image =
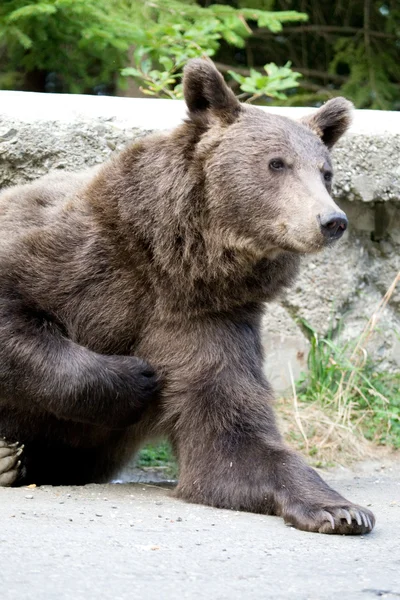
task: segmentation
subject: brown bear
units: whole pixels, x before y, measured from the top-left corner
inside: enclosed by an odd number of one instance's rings
[[[347,218],[330,197],[332,170],[329,150],[349,126],[351,106],[344,98],[333,99],[300,123],[239,103],[211,61],[196,58],[185,67],[184,92],[188,110],[187,121],[172,132],[145,137],[102,166],[79,174],[55,174],[3,192],[0,198],[0,484],[79,484],[108,480],[146,440],[161,435],[169,437],[179,461],[180,477],[176,493],[180,498],[217,507],[279,515],[298,529],[325,533],[362,534],[372,530],[375,516],[367,509],[354,505],[330,488],[305,462],[282,442],[271,407],[272,391],[264,377],[260,329],[263,304],[293,282],[303,254],[316,252],[337,240],[346,228]]]

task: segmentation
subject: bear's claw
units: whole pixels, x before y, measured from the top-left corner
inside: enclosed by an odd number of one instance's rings
[[[0,437],[0,486],[7,487],[12,485],[18,477],[19,473],[19,469],[21,462],[19,459],[24,449],[24,445],[19,445],[19,442],[11,443]]]
[[[289,515],[284,516],[286,524],[294,526],[302,530],[311,531],[328,534],[351,535],[360,535],[368,533],[374,528],[375,522],[375,518],[372,512],[365,508],[350,504],[347,506],[325,506],[324,508],[312,509],[303,506],[299,512],[299,507]]]

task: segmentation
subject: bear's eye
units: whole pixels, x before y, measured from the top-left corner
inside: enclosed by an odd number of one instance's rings
[[[332,172],[328,171],[325,171],[323,175],[325,182],[330,183],[332,182],[333,176]]]
[[[272,159],[269,163],[269,165],[270,169],[276,171],[280,171],[285,169],[285,164],[283,160],[281,159]]]

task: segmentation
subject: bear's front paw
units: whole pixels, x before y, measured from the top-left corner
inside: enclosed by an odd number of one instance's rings
[[[317,506],[303,503],[295,504],[287,508],[283,515],[286,524],[291,525],[299,529],[306,531],[330,534],[349,535],[361,535],[371,532],[375,524],[375,518],[373,514],[370,510],[348,502],[343,499],[343,503],[335,505]]]
[[[106,412],[105,418],[108,426],[118,429],[127,427],[138,422],[153,400],[157,399],[161,384],[159,378],[152,367],[145,361],[133,356],[111,356],[103,358],[103,363],[107,368],[107,378],[98,384],[99,391],[107,395]]]
[[[23,451],[24,446],[19,444],[19,442],[11,443],[0,437],[0,486],[7,487],[15,483],[19,475],[19,470],[21,463],[20,457]]]
[[[132,357],[135,362],[131,372],[133,378],[132,383],[132,387],[138,400],[144,402],[146,402],[157,394],[160,388],[160,380],[155,371],[148,363],[139,359]]]

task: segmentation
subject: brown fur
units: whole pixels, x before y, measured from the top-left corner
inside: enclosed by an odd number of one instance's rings
[[[156,435],[168,435],[180,462],[179,496],[193,502],[279,515],[300,529],[336,533],[363,533],[373,528],[373,515],[342,498],[281,441],[271,407],[272,392],[263,375],[260,323],[264,303],[291,284],[297,272],[301,254],[319,250],[329,241],[320,228],[325,216],[344,217],[329,195],[331,165],[328,148],[344,131],[349,119],[349,105],[342,99],[332,100],[311,118],[310,126],[239,104],[210,61],[194,60],[186,68],[184,86],[190,118],[173,132],[144,138],[101,167],[82,174],[50,175],[30,185],[11,189],[0,196],[1,245],[0,250],[0,369],[0,435],[26,443],[22,465],[8,461],[0,481],[26,483],[77,483],[103,480],[124,463],[144,440]],[[140,394],[140,373],[147,368],[145,360],[155,367],[163,384],[160,397],[152,387],[147,401]],[[129,405],[129,389],[134,401]]]

